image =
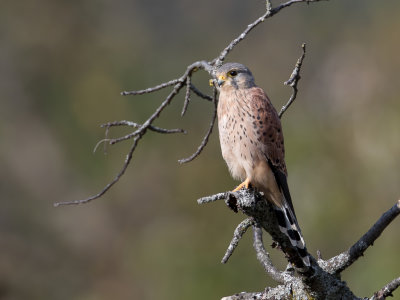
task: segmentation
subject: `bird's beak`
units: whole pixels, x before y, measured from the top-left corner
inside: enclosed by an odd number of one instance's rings
[[[224,83],[226,81],[226,77],[224,75],[220,75],[219,77],[218,75],[217,83],[220,88]]]

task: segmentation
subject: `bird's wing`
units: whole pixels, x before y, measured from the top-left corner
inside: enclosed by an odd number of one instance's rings
[[[251,110],[254,114],[253,123],[257,140],[266,159],[274,175],[276,181],[284,197],[292,212],[295,219],[296,218],[287,182],[287,171],[284,158],[285,154],[284,145],[284,139],[280,120],[278,114],[263,89],[255,87],[249,91],[252,98],[249,102],[251,106]]]
[[[280,119],[275,109],[264,91],[261,88],[255,87],[250,89],[248,96],[252,98],[247,101],[251,105],[250,110],[253,114],[253,126],[259,147],[273,173],[274,177],[283,197],[282,206],[276,208],[276,212],[280,230],[287,235],[292,245],[297,248],[305,266],[310,266],[310,259],[305,244],[295,213],[287,182],[287,171],[284,158],[285,151],[284,148],[284,141]]]
[[[254,86],[249,92],[252,99],[249,102],[254,116],[253,119],[253,123],[255,131],[255,135],[259,144],[260,145],[265,156],[273,167],[282,173],[287,177],[287,172],[284,157],[284,141],[280,119],[275,109],[264,91],[260,88]]]

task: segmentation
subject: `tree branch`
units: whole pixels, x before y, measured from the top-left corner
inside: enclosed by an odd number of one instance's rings
[[[191,82],[191,76],[188,76],[186,79],[186,91],[184,103],[181,114],[181,117],[183,117],[187,110],[187,108],[189,104],[190,100]]]
[[[214,109],[213,114],[208,130],[196,152],[194,153],[190,156],[186,158],[178,160],[178,162],[182,164],[185,163],[189,162],[193,160],[198,156],[200,155],[200,154],[207,144],[210,136],[212,132],[217,116],[217,92],[216,88],[214,88],[214,92],[213,99]]]
[[[367,233],[362,236],[355,244],[346,251],[322,263],[322,267],[326,270],[331,273],[340,273],[348,267],[354,262],[371,246],[384,230],[400,213],[400,200],[398,200],[395,205],[382,215],[374,225],[369,229]]]
[[[266,12],[254,22],[248,25],[246,29],[226,47],[224,49],[217,58],[211,61],[212,65],[218,66],[222,64],[226,57],[233,49],[237,44],[244,40],[247,35],[256,27],[261,23],[265,21],[266,19],[271,17],[279,12],[283,9],[292,5],[293,4],[300,3],[304,2],[308,4],[312,2],[318,2],[323,0],[292,0],[285,2],[272,9],[271,3],[267,0]]]
[[[176,79],[174,79],[170,81],[160,84],[154,87],[148,88],[143,90],[133,91],[125,91],[121,92],[121,95],[125,96],[128,95],[140,95],[148,93],[152,93],[162,89],[176,84],[180,82],[180,78]]]
[[[378,292],[374,293],[374,296],[369,299],[372,300],[382,300],[386,298],[386,297],[393,296],[392,292],[396,290],[400,285],[400,277],[398,277],[386,285],[380,290]]]
[[[304,42],[302,45],[302,49],[303,51],[301,56],[297,61],[294,69],[289,79],[285,82],[284,83],[285,85],[289,85],[293,88],[293,92],[286,105],[284,105],[279,113],[279,117],[280,119],[285,112],[295,100],[297,96],[298,90],[297,85],[299,80],[301,79],[300,72],[304,58],[305,58],[306,50],[306,45]]]
[[[264,268],[267,273],[276,281],[279,283],[283,283],[291,279],[287,278],[292,275],[279,271],[273,264],[268,252],[264,248],[262,236],[262,229],[257,225],[253,225],[253,246],[257,254],[257,258]]]
[[[241,293],[225,299],[254,299],[254,295],[258,299],[286,299],[296,295],[295,299],[358,299],[350,290],[345,283],[340,280],[336,275],[328,273],[319,266],[314,258],[310,254],[311,267],[307,269],[304,268],[301,257],[296,248],[292,246],[286,235],[280,231],[273,205],[260,194],[253,190],[242,189],[236,192],[231,192],[221,193],[199,199],[198,203],[208,203],[223,199],[229,207],[234,210],[240,211],[252,219],[255,223],[254,247],[256,250],[258,258],[265,269],[274,279],[283,284],[272,289],[268,288],[264,293]],[[291,262],[300,275],[296,277],[289,272],[280,272],[274,267],[263,246],[259,230],[262,228],[267,231],[278,245],[278,249],[282,250],[289,262]]]
[[[142,137],[145,131],[143,131],[143,133],[136,136],[130,149],[127,155],[124,163],[122,168],[121,169],[111,182],[106,185],[99,193],[88,198],[81,200],[70,201],[62,202],[58,202],[54,203],[54,206],[57,207],[61,205],[73,205],[84,204],[101,197],[103,195],[117,182],[118,182],[125,172],[132,158],[133,153],[136,148],[138,144],[139,139]]]
[[[249,227],[253,225],[255,221],[251,218],[247,218],[238,225],[234,232],[233,238],[232,239],[224,256],[220,262],[225,264],[233,253],[236,248],[237,247],[240,240],[243,236]]]

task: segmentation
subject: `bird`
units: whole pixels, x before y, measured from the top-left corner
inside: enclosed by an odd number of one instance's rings
[[[292,246],[297,248],[305,267],[310,267],[310,259],[295,213],[287,181],[288,174],[285,162],[285,156],[284,141],[280,119],[277,112],[263,89],[257,86],[250,70],[241,63],[226,63],[215,69],[213,82],[219,92],[217,109],[219,136],[222,155],[233,178],[243,181],[233,192],[246,188],[252,187],[263,193],[264,197],[274,205],[280,230],[288,237]]]

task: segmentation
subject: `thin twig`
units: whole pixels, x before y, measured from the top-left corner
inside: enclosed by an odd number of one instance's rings
[[[292,4],[304,2],[306,3],[323,1],[321,0],[292,0],[285,2],[274,8],[267,9],[265,13],[255,21],[247,26],[246,28],[238,37],[231,41],[229,45],[221,52],[219,56],[210,62],[210,64],[216,66],[220,66],[223,62],[228,54],[232,51],[234,47],[246,37],[248,33],[254,29],[258,25],[274,15],[284,8],[291,6]],[[268,8],[268,1],[267,6]]]
[[[204,204],[214,202],[219,200],[223,200],[227,199],[229,192],[224,192],[226,193],[219,193],[214,195],[203,197],[197,200],[198,204]]]
[[[371,300],[384,300],[386,297],[393,296],[392,294],[400,285],[400,277],[398,277],[386,285],[380,290],[378,292],[374,293],[374,296],[369,299]]]
[[[141,128],[142,124],[124,120],[120,120],[122,121],[117,121],[105,123],[100,125],[100,127],[108,129],[111,127],[118,126],[127,126],[137,128]],[[160,133],[165,134],[182,133],[187,134],[186,130],[180,128],[168,129],[155,126],[149,124],[148,128],[149,130]]]
[[[374,242],[391,222],[400,214],[400,200],[398,200],[395,205],[382,215],[378,220],[351,248],[344,252],[322,263],[322,267],[332,273],[339,274],[348,267],[360,257]]]
[[[269,11],[271,11],[272,7],[272,5],[270,1],[271,0],[266,0],[266,9],[267,13]]]
[[[181,114],[181,117],[183,117],[187,110],[188,104],[189,106],[190,99],[191,81],[191,76],[188,76],[186,80],[186,91],[185,98]]]
[[[198,96],[204,99],[209,101],[213,101],[213,97],[203,93],[192,84],[191,85],[190,87],[193,92]]]
[[[286,105],[284,105],[279,113],[279,118],[283,117],[282,116],[294,101],[296,99],[298,91],[297,84],[301,77],[300,76],[300,72],[302,65],[306,52],[306,45],[304,42],[302,45],[302,51],[303,51],[301,56],[297,61],[294,69],[289,79],[283,84],[292,86],[293,92]]]
[[[121,169],[112,181],[107,184],[99,193],[88,198],[82,200],[59,202],[54,203],[55,207],[67,205],[73,205],[84,204],[101,197],[103,195],[117,182],[119,181],[119,180],[125,172],[132,158],[133,153],[138,144],[139,139],[142,137],[145,132],[142,132],[144,133],[140,135],[135,138],[131,147],[127,155],[124,163],[122,168]]]
[[[215,87],[214,89],[214,93],[213,97],[214,109],[213,115],[208,130],[196,152],[187,158],[178,160],[178,162],[182,164],[185,163],[189,162],[195,159],[200,154],[207,144],[210,136],[212,132],[217,116],[217,91]]]
[[[273,264],[268,252],[265,249],[263,244],[262,233],[262,229],[259,225],[255,224],[257,225],[253,225],[253,246],[256,252],[257,256],[257,258],[264,268],[267,273],[276,281],[279,283],[283,283],[285,282],[285,276],[291,276],[288,274],[284,274],[284,272],[279,271]],[[287,281],[289,279],[287,278],[286,278]]]
[[[179,81],[174,87],[174,88],[166,98],[151,116],[135,131],[122,137],[113,139],[108,142],[112,145],[122,141],[127,140],[139,135],[150,127],[152,123],[155,119],[159,117],[160,114],[179,92],[182,87],[183,87],[183,83]]]
[[[107,127],[105,130],[105,139],[108,139],[109,129],[111,127]],[[106,143],[102,144],[104,145],[103,148],[103,153],[106,154],[107,152],[107,145]],[[93,151],[94,152],[95,152],[97,147],[101,144],[101,141],[99,141],[96,145]]]
[[[116,126],[127,126],[137,128],[139,128],[144,125],[133,122],[124,120],[121,121],[117,121],[105,123],[100,125],[100,127],[105,127],[106,129],[105,134],[105,138],[99,141],[94,148],[93,152],[97,152],[96,151],[98,147],[101,143],[104,143],[104,152],[106,152],[106,145],[107,143],[111,145],[115,144],[124,140],[130,139],[132,137],[138,134],[138,130],[125,136],[115,139],[107,138],[108,134],[110,128]],[[150,130],[158,133],[165,134],[183,133],[186,134],[186,130],[178,128],[172,129],[168,129],[157,127],[158,126],[149,125],[148,128]]]
[[[228,247],[224,256],[221,261],[221,263],[225,264],[229,259],[238,245],[240,240],[243,236],[249,227],[253,225],[255,221],[251,218],[247,218],[240,223],[235,230],[234,233],[233,237]]]
[[[170,81],[160,84],[154,87],[148,88],[143,90],[133,91],[125,91],[121,92],[121,95],[125,96],[128,95],[140,95],[148,93],[151,93],[176,84],[179,82],[180,82],[180,78],[178,79],[174,79]]]

